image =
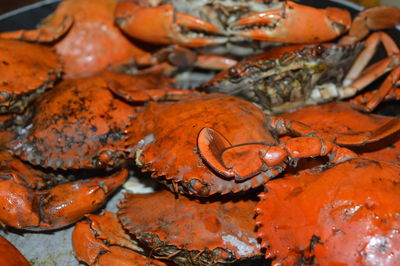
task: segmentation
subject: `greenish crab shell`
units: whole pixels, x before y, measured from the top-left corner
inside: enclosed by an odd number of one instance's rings
[[[299,45],[274,48],[264,53],[241,62],[234,67],[220,73],[212,80],[200,86],[201,90],[231,94],[251,101],[259,105],[269,114],[275,114],[294,109],[298,107],[331,101],[339,98],[343,80],[350,67],[364,46],[361,42],[354,45],[344,46],[333,44]]]

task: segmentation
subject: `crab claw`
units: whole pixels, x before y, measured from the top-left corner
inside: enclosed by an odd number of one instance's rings
[[[88,180],[79,180],[60,184],[48,189],[42,190],[46,185],[43,180],[43,173],[26,165],[4,153],[1,154],[2,163],[7,163],[7,166],[3,165],[1,170],[0,189],[0,223],[12,227],[34,231],[52,230],[66,226],[82,218],[84,215],[95,211],[103,205],[106,200],[126,179],[128,175],[128,170],[124,169],[115,173],[108,177],[93,178]]]
[[[312,43],[325,42],[336,38],[342,34],[348,31],[351,23],[351,17],[348,11],[336,8],[318,9],[298,4],[288,0],[281,9],[270,10],[254,14],[236,21],[231,28],[233,34],[252,39],[271,42],[294,43]]]
[[[265,170],[264,163],[261,158],[263,153],[267,155],[266,151],[269,147],[261,143],[246,143],[232,146],[230,143],[222,134],[211,128],[206,127],[199,132],[197,144],[199,153],[203,160],[215,171],[221,175],[227,177],[234,177],[236,181],[240,182],[248,179],[256,175]]]
[[[175,11],[172,5],[168,4],[154,7],[139,6],[131,2],[119,2],[115,10],[116,22],[125,33],[135,38],[146,42],[165,45],[172,44],[177,44],[190,47],[198,47],[221,44],[225,42],[226,38],[222,37],[222,33],[218,27],[196,17],[181,13]]]

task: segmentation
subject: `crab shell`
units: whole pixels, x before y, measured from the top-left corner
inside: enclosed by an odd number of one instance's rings
[[[294,176],[272,181],[266,184],[267,193],[260,194],[261,201],[256,206],[258,231],[258,235],[262,240],[262,246],[267,248],[266,257],[274,259],[274,263],[281,263],[291,265],[298,263],[324,265],[396,265],[400,259],[400,227],[399,212],[400,188],[399,183],[400,167],[395,165],[361,158],[357,158],[340,164],[328,169],[317,169],[301,172]]]
[[[124,154],[119,148],[122,144],[126,126],[132,122],[138,107],[130,105],[116,98],[108,88],[111,83],[119,82],[123,84],[124,80],[118,79],[122,76],[126,78],[125,74],[118,74],[110,72],[91,77],[71,80],[65,80],[60,83],[52,90],[45,93],[36,103],[34,107],[34,116],[23,132],[9,145],[20,158],[33,164],[56,169],[101,168],[114,168],[122,165],[126,162]],[[134,77],[129,76],[131,82],[135,81]]]
[[[235,97],[219,94],[211,94],[201,96],[191,97],[178,102],[170,102],[152,103],[139,114],[135,123],[127,129],[127,150],[131,150],[132,156],[136,156],[137,163],[143,170],[152,172],[152,177],[165,184],[172,190],[204,197],[217,193],[223,194],[247,190],[265,183],[271,177],[268,172],[260,174],[251,179],[240,182],[220,176],[204,163],[197,152],[197,136],[201,129],[205,127],[215,128],[234,143],[242,143],[263,142],[276,144],[276,140],[271,135],[267,129],[266,123],[262,111],[253,104]]]
[[[18,249],[14,247],[11,243],[4,238],[4,237],[0,236],[0,250],[1,254],[0,259],[0,264],[4,266],[27,266],[31,265],[26,259],[19,251]]]
[[[309,106],[296,111],[282,114],[281,117],[302,122],[317,130],[326,132],[331,135],[346,134],[353,135],[360,132],[373,132],[394,118],[380,115],[362,113],[352,108],[352,104],[345,102],[336,102],[315,106]],[[400,136],[397,132],[379,141],[351,149],[365,157],[376,160],[383,161],[399,165],[400,151]]]
[[[253,221],[255,202],[250,200],[231,201],[201,202],[197,200],[191,200],[185,197],[176,198],[171,192],[165,190],[151,194],[126,194],[119,207],[118,216],[124,228],[141,243],[152,250],[154,256],[171,260],[180,265],[207,265],[215,263],[228,263],[260,256],[261,252],[254,233],[254,221]]]
[[[56,54],[51,48],[35,44],[31,44],[12,40],[4,40],[0,39],[0,104],[0,113],[17,112],[22,112],[31,101],[37,97],[47,89],[51,87],[56,80],[61,76],[61,65]]]

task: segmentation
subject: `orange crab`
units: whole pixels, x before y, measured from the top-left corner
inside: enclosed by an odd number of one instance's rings
[[[61,2],[56,11],[50,16],[44,20],[44,22],[38,29],[29,31],[23,30],[12,32],[1,33],[0,37],[18,39],[35,42],[43,42],[53,44],[64,65],[65,76],[70,78],[75,77],[87,76],[103,70],[111,66],[115,67],[124,64],[151,64],[151,54],[143,50],[128,40],[114,24],[114,19],[113,12],[117,2],[114,0],[66,0]],[[112,49],[111,44],[119,49]]]
[[[154,99],[159,100],[163,99],[169,95],[182,92],[171,88],[173,80],[157,76],[134,76],[112,72],[104,72],[95,76],[77,79],[64,80],[53,89],[41,96],[36,103],[33,118],[24,126],[25,130],[7,145],[21,158],[35,165],[57,169],[101,168],[110,169],[124,165],[126,158],[122,149],[124,144],[125,128],[133,123],[137,110],[141,107],[143,102]],[[135,100],[135,104],[129,104],[113,94],[112,90],[121,95]],[[159,81],[157,85],[148,81],[152,79]]]
[[[0,198],[4,207],[0,215],[0,222],[9,226],[31,230],[46,230],[62,227],[74,222],[84,215],[100,208],[106,200],[125,180],[128,174],[128,159],[124,152],[125,130],[128,124],[133,124],[136,116],[144,101],[165,99],[169,97],[175,98],[181,91],[171,88],[173,80],[157,76],[134,76],[111,72],[105,72],[95,76],[77,79],[65,80],[41,96],[35,103],[24,125],[8,131],[1,137],[8,140],[1,143],[21,159],[31,164],[24,164],[16,158],[8,156],[2,159],[4,175],[4,179],[1,183]],[[129,105],[113,93],[112,89],[122,95],[127,95],[136,102]],[[158,84],[151,82],[150,78],[158,80]]]
[[[260,195],[261,200],[256,208],[257,215],[258,235],[262,240],[262,245],[266,250],[266,258],[273,258],[273,263],[292,265],[298,263],[304,264],[335,265],[396,265],[400,259],[400,225],[398,216],[400,211],[398,204],[399,198],[399,181],[400,167],[392,164],[360,158],[355,158],[327,169],[323,168],[303,171],[293,176],[278,180],[274,180],[266,184],[267,192]]]

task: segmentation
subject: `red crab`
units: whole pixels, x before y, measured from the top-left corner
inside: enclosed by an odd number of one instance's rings
[[[178,90],[170,90],[171,79],[164,80],[158,76],[134,76],[109,72],[105,72],[95,76],[78,79],[65,80],[60,83],[52,90],[44,94],[35,104],[33,117],[14,141],[8,145],[19,157],[35,165],[57,169],[99,168],[110,169],[123,165],[126,159],[122,148],[124,144],[125,129],[135,118],[137,109],[141,106],[140,102],[155,99],[162,99],[168,96],[170,91],[173,95]],[[127,93],[132,99],[136,99],[139,104],[133,105],[129,104],[115,96],[110,90],[111,89],[122,95]],[[158,81],[158,88],[154,83],[149,81],[150,77]]]
[[[64,64],[65,77],[72,77],[87,76],[97,72],[101,71],[110,66],[117,66],[123,64],[151,64],[152,55],[135,45],[126,38],[114,24],[114,19],[113,12],[117,2],[114,0],[66,0],[61,2],[57,9],[52,15],[45,19],[44,23],[37,29],[29,31],[22,30],[15,32],[9,32],[1,33],[0,37],[5,38],[15,38],[29,41],[48,42],[52,43]],[[111,44],[119,49],[114,49],[109,45]]]
[[[61,75],[61,65],[58,61],[56,53],[50,48],[34,44],[30,44],[12,40],[4,40],[0,39],[0,71],[1,75],[0,80],[0,114],[12,112],[22,112],[28,104],[46,90],[52,87],[54,83]]]
[[[0,260],[0,264],[4,266],[27,266],[31,265],[25,258],[18,250],[18,249],[14,247],[11,243],[7,241],[4,237],[0,236],[0,249],[1,253]]]
[[[89,263],[93,263],[102,250],[109,252],[111,257],[114,252],[109,250],[109,246],[119,246],[126,249],[144,253],[154,258],[172,261],[180,265],[206,265],[220,263],[244,262],[255,257],[260,257],[261,253],[254,232],[254,213],[255,202],[250,200],[203,202],[182,197],[178,198],[168,191],[161,191],[156,193],[143,195],[127,194],[119,206],[120,210],[118,213],[119,221],[111,213],[106,213],[102,216],[88,215],[89,224],[85,221],[77,225],[73,234],[74,249],[77,257]],[[100,250],[88,249],[97,256],[90,255],[87,248],[90,242],[99,242]]]
[[[139,114],[134,124],[127,129],[127,150],[131,150],[136,159],[137,164],[145,171],[152,172],[152,177],[165,184],[173,191],[201,196],[207,196],[217,193],[223,194],[245,190],[261,185],[282,172],[288,164],[295,163],[299,158],[329,155],[332,161],[338,161],[354,155],[346,149],[340,148],[336,144],[353,145],[361,145],[378,140],[398,130],[399,122],[396,118],[379,128],[381,134],[357,134],[350,143],[345,136],[341,139],[335,139],[327,134],[321,134],[306,125],[295,121],[274,117],[265,118],[261,110],[249,102],[231,96],[219,94],[211,94],[200,96],[195,96],[173,103],[164,102],[160,103],[152,103]],[[291,138],[284,143],[279,143],[275,136],[289,134],[302,137]]]
[[[262,245],[266,250],[266,258],[272,258],[274,264],[292,265],[297,263],[302,264],[335,265],[396,265],[400,259],[399,208],[399,181],[400,167],[395,165],[368,159],[356,158],[327,169],[323,168],[303,171],[293,176],[271,181],[265,185],[268,192],[259,195],[261,199],[256,208],[257,214],[258,235],[262,240]]]

